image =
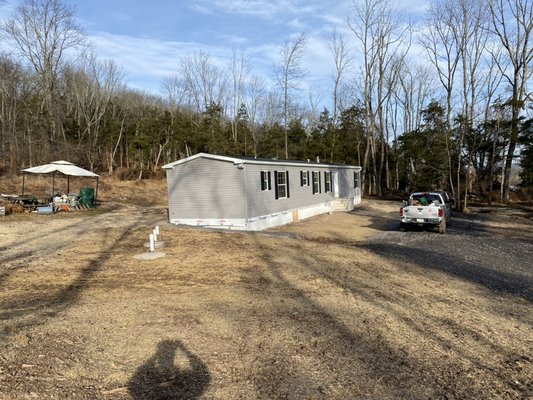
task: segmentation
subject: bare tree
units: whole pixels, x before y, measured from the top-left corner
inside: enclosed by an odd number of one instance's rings
[[[2,26],[3,33],[14,46],[20,55],[26,59],[33,68],[39,77],[44,95],[44,100],[40,110],[47,116],[48,124],[48,140],[53,146],[57,138],[58,131],[62,131],[61,121],[57,117],[54,105],[54,97],[58,78],[62,71],[67,51],[71,50],[83,44],[85,39],[80,27],[76,24],[74,10],[61,0],[26,0],[17,6],[12,17],[5,22]]]
[[[161,91],[166,99],[167,103],[171,110],[180,107],[185,107],[185,100],[187,93],[186,83],[184,79],[176,75],[170,75],[162,79],[161,86]]]
[[[485,70],[486,72],[483,81],[483,87],[484,91],[483,98],[484,105],[483,120],[486,127],[491,119],[497,121],[495,129],[489,130],[485,129],[486,141],[492,140],[492,149],[489,160],[487,160],[489,169],[488,186],[489,204],[492,200],[492,195],[494,180],[494,175],[496,168],[496,150],[499,137],[498,133],[501,111],[498,106],[494,104],[494,98],[503,79],[502,75],[499,71],[498,66],[502,64],[502,46],[495,43],[487,49],[490,56],[486,61]],[[488,137],[489,133],[493,137]]]
[[[432,71],[429,66],[422,64],[409,63],[405,60],[399,60],[399,63],[394,70],[395,71],[391,76],[393,87],[393,94],[402,110],[403,132],[410,132],[419,128],[421,123],[421,112],[430,100],[431,94],[435,89],[432,83]]]
[[[488,32],[489,14],[487,4],[487,0],[456,0],[457,4],[455,8],[458,14],[458,20],[460,28],[460,35],[464,44],[461,50],[461,60],[463,72],[463,92],[464,104],[463,113],[471,129],[477,117],[476,106],[479,102],[479,96],[483,89],[484,79],[481,77],[487,73],[481,69],[483,58],[486,54],[486,46],[488,38]]]
[[[500,71],[512,90],[512,94],[509,102],[511,110],[511,124],[509,144],[505,161],[502,186],[502,200],[509,200],[509,195],[511,170],[518,138],[520,113],[524,106],[527,94],[526,85],[532,73],[531,65],[533,58],[533,47],[530,42],[533,25],[533,1],[527,0],[491,0],[489,4],[492,22],[492,31],[501,43],[506,55],[505,59],[499,61],[498,66]]]
[[[318,123],[319,117],[320,112],[321,112],[320,108],[324,101],[324,96],[323,92],[319,89],[311,87],[308,91],[308,106],[303,112],[302,117],[305,119],[307,128],[309,128],[309,131],[316,127]]]
[[[288,130],[290,103],[290,99],[291,93],[299,88],[298,81],[306,76],[306,71],[301,68],[301,62],[307,42],[307,37],[305,33],[301,33],[292,41],[285,41],[280,51],[280,62],[275,71],[275,75],[277,83],[283,95],[283,117],[285,136],[285,158],[289,159],[288,150]]]
[[[460,55],[462,70],[463,123],[459,130],[458,140],[456,142],[456,151],[458,155],[456,183],[457,192],[461,194],[462,154],[465,135],[467,131],[473,132],[476,116],[476,105],[478,101],[478,97],[482,90],[481,86],[482,80],[479,76],[482,57],[485,53],[485,47],[487,40],[488,17],[489,15],[486,0],[451,0],[451,9],[455,10],[456,16],[456,28],[459,42],[464,44],[460,47]],[[466,178],[462,208],[466,208],[467,203],[469,180],[469,166],[468,164],[465,173]],[[460,209],[461,199],[458,199]],[[470,164],[474,163],[470,159]]]
[[[246,84],[246,90],[245,103],[248,113],[249,121],[249,125],[252,137],[253,154],[256,158],[258,154],[258,146],[260,138],[258,136],[259,113],[263,102],[264,104],[265,90],[265,83],[263,79],[257,76],[253,76]]]
[[[0,56],[0,160],[4,163],[0,167],[5,167],[9,168],[10,172],[14,172],[23,157],[23,151],[24,145],[22,137],[19,133],[18,124],[19,115],[22,107],[21,102],[20,93],[23,93],[28,80],[25,72],[21,65],[8,58],[7,56]],[[27,149],[31,149],[30,145]]]
[[[429,7],[426,23],[426,34],[422,36],[420,41],[422,45],[426,50],[430,61],[433,65],[437,73],[438,78],[446,94],[446,107],[447,137],[446,142],[449,176],[449,182],[454,196],[457,191],[453,182],[453,167],[451,135],[453,100],[453,94],[457,69],[461,59],[461,55],[465,44],[464,37],[460,35],[459,28],[457,22],[454,0],[432,0]]]
[[[81,64],[70,73],[68,82],[75,98],[76,110],[75,114],[78,120],[78,124],[82,129],[78,139],[80,148],[84,142],[86,157],[90,164],[92,169],[96,161],[97,153],[96,149],[99,142],[99,135],[103,119],[111,99],[119,93],[123,88],[122,80],[123,74],[113,61],[107,61],[101,62],[97,60],[94,54],[88,53],[82,60]]]
[[[396,11],[395,13],[387,0],[366,0],[360,4],[354,1],[354,18],[348,18],[348,25],[360,43],[360,51],[363,56],[363,66],[365,118],[365,126],[367,133],[367,141],[363,164],[362,182],[364,186],[370,159],[372,160],[372,169],[375,189],[378,196],[382,196],[381,175],[385,164],[386,150],[383,109],[387,98],[390,94],[385,91],[385,75],[388,71],[391,62],[396,56],[401,47],[401,40],[404,34]],[[377,158],[377,145],[381,146],[379,165]]]
[[[379,2],[373,3],[368,0],[365,0],[363,7],[354,1],[355,15],[353,19],[348,18],[348,25],[360,42],[363,56],[363,74],[364,86],[363,97],[365,113],[365,126],[367,135],[367,139],[363,161],[362,170],[362,187],[364,191],[366,187],[366,177],[368,172],[369,162],[369,158],[371,151],[374,147],[375,133],[375,118],[372,91],[374,84],[377,53],[372,38],[373,27],[377,25],[378,21],[378,15],[380,11],[378,7]],[[377,174],[377,167],[373,156],[373,166],[374,178]],[[371,183],[370,181],[368,191],[371,192]]]
[[[352,61],[349,56],[345,38],[335,30],[331,35],[328,41],[329,47],[332,54],[335,66],[333,74],[333,111],[332,115],[334,123],[337,124],[339,113],[339,98],[343,77],[348,71],[352,64]]]
[[[227,93],[228,79],[227,72],[214,64],[209,55],[203,52],[194,52],[181,59],[180,66],[180,71],[185,83],[187,90],[187,95],[189,102],[194,108],[195,112],[201,113],[206,111],[213,105],[223,105]]]
[[[232,98],[230,119],[233,141],[236,142],[238,138],[238,118],[239,110],[242,104],[247,76],[250,70],[249,63],[249,58],[244,50],[241,50],[240,55],[234,50],[232,55],[232,59],[229,67],[231,72],[231,83],[232,81],[231,90]]]
[[[262,101],[261,102],[261,106],[259,109],[259,119],[261,123],[267,127],[271,128],[275,124],[282,120],[283,116],[283,100],[278,92],[267,92]]]

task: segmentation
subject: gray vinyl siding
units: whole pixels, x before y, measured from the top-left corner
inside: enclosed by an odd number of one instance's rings
[[[245,197],[243,192],[244,182],[244,173],[231,162],[201,158],[193,160],[177,165],[172,169],[167,170],[167,179],[169,206],[169,219],[222,219],[245,218]]]
[[[269,162],[210,155],[201,155],[166,165],[169,206],[169,220],[198,220],[197,225],[210,224],[206,220],[215,220],[248,219],[333,202],[338,199],[353,199],[361,190],[354,190],[354,171],[360,171],[360,167],[330,165],[311,163],[279,162],[275,161]],[[275,171],[287,171],[289,178],[289,197],[276,199]],[[270,190],[261,190],[261,171],[270,172]],[[320,192],[313,195],[313,183],[312,176],[314,171],[320,173]],[[326,194],[324,171],[332,172],[331,191]],[[306,186],[301,186],[300,171],[309,171],[309,180]],[[336,173],[338,185],[334,185]]]
[[[338,171],[339,175],[339,198],[347,198],[355,196],[354,183],[354,173],[355,169],[342,169]]]
[[[339,175],[339,198],[353,196],[353,169],[338,169],[318,166],[313,164],[306,168],[299,166],[277,165],[258,165],[244,164],[247,212],[247,217],[250,218],[293,209],[315,205],[328,202],[337,199],[333,193],[334,185],[333,176],[331,183],[331,192],[325,193],[325,186],[324,171],[338,171]],[[275,186],[274,171],[289,171],[289,198],[275,199]],[[272,189],[261,191],[261,171],[270,171]],[[312,172],[316,171],[320,173],[320,180],[321,192],[313,195]],[[300,179],[300,171],[309,171],[309,186],[301,186]]]

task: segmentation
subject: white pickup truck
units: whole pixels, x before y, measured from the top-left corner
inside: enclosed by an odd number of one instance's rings
[[[438,227],[439,233],[446,234],[446,226],[450,225],[451,211],[453,201],[446,192],[416,192],[411,194],[400,209],[399,215],[400,217],[400,229],[405,230],[411,226],[421,226]]]

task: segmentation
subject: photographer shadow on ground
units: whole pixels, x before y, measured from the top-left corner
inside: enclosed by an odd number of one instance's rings
[[[206,390],[211,380],[208,368],[197,356],[193,354],[178,340],[166,340],[159,343],[155,354],[142,365],[138,369],[128,383],[128,390],[133,399],[138,400],[175,399],[191,400],[198,399]],[[175,359],[179,360],[177,365]]]

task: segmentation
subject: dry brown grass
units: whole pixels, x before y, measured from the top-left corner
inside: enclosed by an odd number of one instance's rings
[[[419,266],[382,258],[368,250],[363,243],[389,225],[396,204],[374,201],[366,204],[359,213],[324,215],[262,234],[233,233],[179,228],[165,224],[164,182],[156,181],[139,184],[103,180],[101,210],[54,216],[8,217],[0,222],[0,305],[0,399],[49,398],[96,399],[161,399],[165,398],[246,399],[428,399],[527,398],[532,392],[532,303],[514,296],[493,292],[481,286],[445,273],[428,272]],[[145,251],[142,246],[154,225],[160,223],[167,257],[153,261],[135,261],[132,256]]]
[[[127,203],[148,206],[159,206],[166,205],[167,201],[166,179],[121,180],[115,177],[104,176],[99,178],[97,187],[96,179],[86,178],[71,177],[69,186],[66,178],[61,176],[57,176],[54,183],[55,192],[72,193],[79,193],[81,188],[86,187],[91,187],[99,190],[97,194],[99,202]],[[52,177],[44,175],[27,175],[24,184],[24,194],[30,196],[34,196],[43,203],[47,202],[52,192]],[[0,176],[0,193],[21,195],[22,190],[22,177],[6,176]]]

